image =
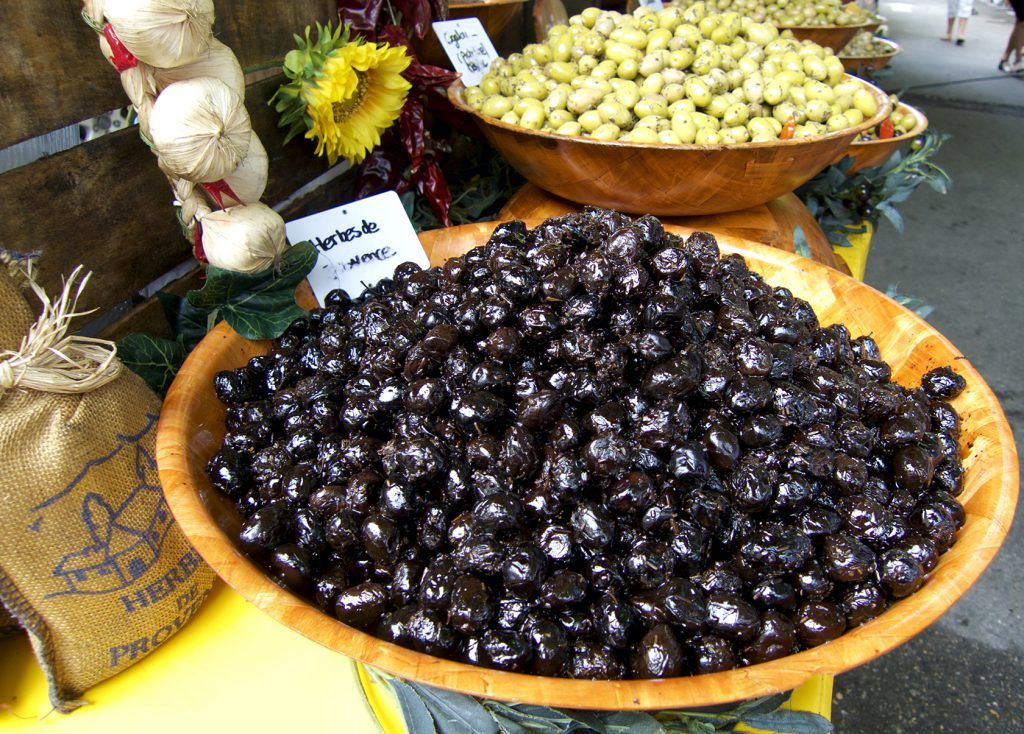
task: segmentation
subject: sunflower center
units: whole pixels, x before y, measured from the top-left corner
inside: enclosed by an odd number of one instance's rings
[[[349,98],[342,102],[332,102],[332,109],[333,119],[335,123],[341,123],[348,119],[360,106],[366,95],[368,87],[368,72],[356,71],[357,79],[357,86],[353,93]]]

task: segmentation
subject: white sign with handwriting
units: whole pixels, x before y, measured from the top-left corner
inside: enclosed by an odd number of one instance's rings
[[[460,73],[462,82],[467,86],[477,85],[489,68],[491,62],[499,56],[478,17],[470,17],[456,20],[434,22],[432,26],[440,42],[456,71]]]
[[[425,268],[429,267],[429,262],[397,193],[389,191],[286,223],[286,232],[290,242],[295,243],[308,240],[317,248],[319,255],[316,265],[307,277],[314,293],[321,305],[329,291],[340,288],[356,299],[368,286],[392,275],[396,266],[409,260]]]

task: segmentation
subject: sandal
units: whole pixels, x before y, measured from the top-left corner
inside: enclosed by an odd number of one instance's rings
[[[1001,59],[997,67],[998,71],[1009,74],[1011,71],[1011,67],[1008,59]]]
[[[957,46],[962,46],[966,43],[964,38],[957,38],[955,42],[956,47]]]

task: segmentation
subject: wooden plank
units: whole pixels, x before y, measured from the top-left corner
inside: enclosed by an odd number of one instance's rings
[[[4,43],[0,45],[0,117],[5,121],[0,130],[0,148],[109,111],[127,103],[117,75],[100,53],[96,36],[81,18],[81,0],[52,0],[48,2],[5,2],[0,5],[0,24],[4,29]],[[219,0],[216,4],[217,17],[214,28],[217,37],[234,50],[244,68],[255,68],[280,60],[293,44],[291,34],[316,21],[325,22],[336,15],[336,3],[331,0],[275,0],[257,3],[246,0]]]
[[[121,317],[102,329],[98,335],[102,338],[117,340],[131,333],[143,333],[165,338],[173,338],[173,334],[162,307],[156,297],[150,297],[135,306]],[[183,297],[188,291],[202,286],[202,270],[198,267],[177,280],[170,283],[161,290]]]
[[[81,16],[81,0],[52,0],[48,2],[0,2],[0,24],[4,29],[4,43],[0,44],[0,117],[5,122],[0,128],[0,148],[126,105],[125,96],[117,75],[100,53],[95,32],[84,23]]]
[[[293,33],[302,34],[305,27],[316,22],[325,23],[337,17],[337,2],[333,0],[265,0],[259,3],[248,0],[215,0],[216,18],[213,30],[218,39],[232,48],[238,57],[243,69],[255,68],[274,61],[281,61],[288,50],[294,47]]]
[[[87,308],[104,308],[123,302],[158,277],[190,257],[190,246],[181,236],[172,204],[172,194],[153,157],[134,128],[111,134],[0,176],[0,240],[7,248],[25,251],[42,250],[40,265],[41,282],[50,290],[60,286],[60,277],[81,262],[95,273],[81,304]],[[254,128],[269,153],[271,174],[263,201],[274,204],[326,170],[326,160],[315,157],[310,142],[300,139],[283,146],[284,131],[277,126],[277,114],[266,103],[283,78],[279,76],[251,84],[246,93]]]

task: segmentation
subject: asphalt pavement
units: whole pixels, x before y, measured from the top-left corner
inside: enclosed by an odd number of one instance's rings
[[[1013,23],[1011,15],[981,0],[974,0],[978,13],[968,23],[966,43],[961,47],[939,40],[945,31],[945,1],[883,2],[879,11],[889,19],[889,35],[905,49],[879,84],[924,110],[933,129],[952,135],[935,160],[953,179],[953,188],[945,197],[923,186],[908,202],[898,206],[907,221],[904,235],[883,222],[873,240],[865,281],[881,290],[896,284],[900,293],[920,298],[935,309],[927,318],[973,362],[999,397],[1020,449],[1024,432],[1024,298],[1024,78],[1010,78],[996,69]],[[1019,515],[1001,552],[977,584],[934,625],[903,647],[836,680],[833,718],[838,734],[1024,732],[1024,531]]]

